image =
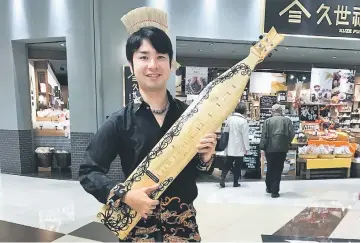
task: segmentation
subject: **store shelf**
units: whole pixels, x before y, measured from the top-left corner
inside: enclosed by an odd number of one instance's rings
[[[64,117],[60,118],[56,117],[36,117],[36,121],[42,121],[57,122],[62,122],[66,121],[66,118]]]
[[[36,137],[37,136],[65,136],[66,132],[65,130],[49,129],[42,129],[40,130],[35,130],[34,132]]]

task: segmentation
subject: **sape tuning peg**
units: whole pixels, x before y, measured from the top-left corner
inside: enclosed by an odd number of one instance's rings
[[[252,41],[252,46],[256,45],[257,42],[255,40],[253,43]]]
[[[272,57],[272,53],[270,53],[269,52],[268,57]]]
[[[263,35],[260,35],[259,38],[260,40],[263,39]]]

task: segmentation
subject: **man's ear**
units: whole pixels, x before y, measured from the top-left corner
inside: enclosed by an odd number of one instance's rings
[[[130,67],[130,71],[134,76],[133,64],[132,63],[128,61],[129,67]]]
[[[130,69],[131,72],[134,76],[134,73],[132,63],[131,64],[128,60],[128,62]]]

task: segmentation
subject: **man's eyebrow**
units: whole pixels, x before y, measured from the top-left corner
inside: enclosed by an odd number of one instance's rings
[[[139,54],[143,54],[147,55],[151,53],[148,51],[138,51]],[[155,53],[158,55],[166,55],[166,53]]]

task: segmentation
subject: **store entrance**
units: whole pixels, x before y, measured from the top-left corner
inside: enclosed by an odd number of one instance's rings
[[[44,43],[28,44],[28,55],[31,108],[35,161],[38,172],[26,175],[36,177],[58,179],[71,179],[71,149],[70,126],[69,101],[68,80],[66,50],[66,41],[60,41],[58,42],[48,42]]]
[[[360,134],[360,111],[359,83],[360,68],[359,49],[334,49],[318,47],[293,46],[286,42],[281,45],[253,71],[244,92],[239,99],[247,105],[250,151],[244,158],[241,166],[243,179],[258,180],[265,179],[267,172],[267,161],[264,154],[259,147],[264,120],[272,117],[272,106],[279,103],[283,108],[283,115],[288,117],[292,121],[294,130],[296,135],[284,162],[282,179],[342,178],[351,177],[353,168],[359,159],[358,147]],[[176,44],[177,62],[182,65],[176,72],[176,97],[190,104],[194,101],[207,85],[223,73],[248,56],[252,46],[252,42],[231,42],[226,40],[192,39],[179,37]],[[215,162],[208,175],[202,177],[208,181],[218,181],[227,156],[224,151],[217,151]],[[303,150],[311,150],[316,147],[317,154],[311,154],[316,160],[304,159]],[[222,130],[221,125],[217,131],[220,137]],[[312,168],[305,166],[308,162]],[[322,163],[317,165],[311,163]],[[328,166],[333,163],[333,167]]]

